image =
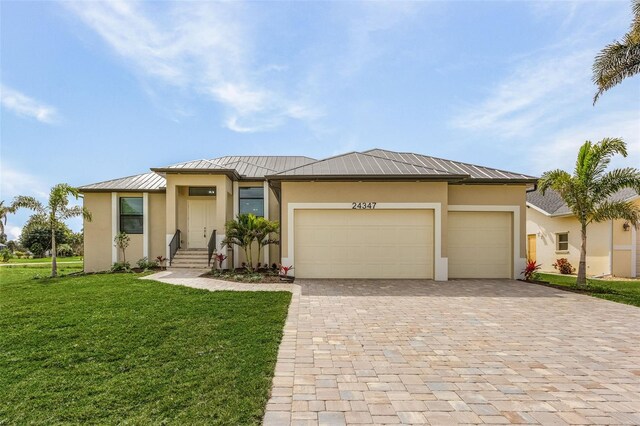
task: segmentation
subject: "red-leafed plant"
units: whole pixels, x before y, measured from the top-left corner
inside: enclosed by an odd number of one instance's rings
[[[160,255],[156,257],[156,261],[159,267],[163,269],[167,268],[165,263],[167,260],[167,258],[161,255]]]
[[[288,273],[289,271],[294,269],[294,267],[292,266],[288,266],[280,265],[280,275],[286,277],[288,276]]]
[[[556,269],[562,274],[563,274],[567,275],[575,273],[575,269],[566,258],[560,258],[555,261],[557,262],[551,265]]]
[[[541,268],[541,264],[537,264],[535,260],[528,260],[525,268],[522,272],[524,276],[526,281],[530,281],[535,275],[537,271]]]
[[[215,262],[217,262],[219,270],[220,269],[222,268],[222,262],[227,259],[228,256],[225,255],[221,253],[216,253],[212,256],[215,258]]]

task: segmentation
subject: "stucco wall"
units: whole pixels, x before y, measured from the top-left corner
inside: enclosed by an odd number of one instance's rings
[[[530,207],[527,209],[527,235],[536,234],[536,244],[537,262],[542,265],[541,271],[557,272],[552,265],[559,258],[567,258],[572,265],[577,269],[579,264],[581,240],[581,233],[578,221],[572,217],[549,217]],[[611,222],[589,224],[587,232],[587,275],[602,275],[611,273],[610,255],[611,243]],[[556,252],[556,233],[569,232],[569,252]]]
[[[153,260],[159,255],[166,256],[166,240],[165,236],[166,218],[166,197],[164,193],[151,193],[149,196],[149,226],[150,230],[149,251],[149,259]]]
[[[370,201],[374,202],[400,203],[405,202],[442,203],[442,229],[446,230],[447,182],[441,182],[432,183],[428,182],[282,182],[282,191],[281,256],[284,258],[289,256],[288,249],[288,223],[287,212],[289,203],[330,203],[341,202],[345,203]],[[443,231],[442,256],[446,258],[446,237]]]
[[[112,238],[111,193],[85,193],[83,199],[83,205],[92,214],[92,221],[85,220],[83,224],[84,228],[84,270],[87,272],[92,272],[108,270],[112,263]]]

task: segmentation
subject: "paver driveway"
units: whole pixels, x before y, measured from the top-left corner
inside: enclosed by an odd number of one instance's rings
[[[439,283],[430,281],[315,281],[298,281],[302,293],[293,299],[278,359],[272,392],[264,424],[429,423],[440,425],[454,423],[632,424],[640,423],[640,308],[510,280],[462,280]]]

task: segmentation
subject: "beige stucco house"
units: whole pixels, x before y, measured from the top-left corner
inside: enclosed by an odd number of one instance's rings
[[[93,221],[85,223],[85,271],[107,270],[120,256],[112,242],[119,230],[129,233],[132,240],[126,259],[133,262],[142,257],[154,258],[159,255],[176,260],[187,253],[205,253],[208,246],[228,254],[224,267],[240,266],[243,260],[238,250],[223,249],[220,243],[224,237],[224,223],[247,211],[281,223],[280,244],[264,252],[263,264],[294,265],[293,275],[303,278],[414,278],[444,280],[452,278],[514,278],[520,275],[526,259],[526,191],[533,189],[536,179],[531,176],[416,154],[375,149],[363,152],[353,152],[321,160],[306,157],[278,156],[233,156],[193,161],[152,169],[149,173],[82,186],[84,205],[93,215]]]
[[[577,269],[580,256],[581,235],[580,226],[578,221],[556,192],[549,190],[543,195],[538,191],[528,192],[527,197],[527,221],[526,225],[528,257],[535,260],[542,265],[541,271],[557,272],[552,265],[559,258],[566,258]],[[587,229],[587,275],[600,276],[612,275],[620,277],[638,277],[640,273],[640,232],[623,220],[617,220],[590,224]],[[631,201],[640,207],[640,196],[630,188],[613,195],[613,199]]]

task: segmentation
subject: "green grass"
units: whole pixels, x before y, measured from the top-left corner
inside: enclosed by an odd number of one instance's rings
[[[286,292],[211,292],[138,279],[136,274],[112,274],[69,276],[55,279],[33,279],[34,275],[47,276],[49,270],[45,267],[0,268],[0,424],[114,423],[149,424],[260,424],[268,396],[290,297]],[[80,266],[69,265],[59,268],[62,274],[78,271]]]
[[[23,264],[42,263],[46,263],[51,264],[51,257],[46,257],[44,258],[22,259],[14,258],[10,259],[7,263],[12,264]],[[73,256],[69,257],[57,257],[57,263],[66,262],[79,262],[79,263],[83,262],[83,256]]]
[[[587,279],[587,283],[586,292],[592,296],[640,307],[640,280],[613,280]],[[576,286],[576,276],[541,273],[537,275],[537,279],[550,282],[552,284],[574,290],[580,288]]]

